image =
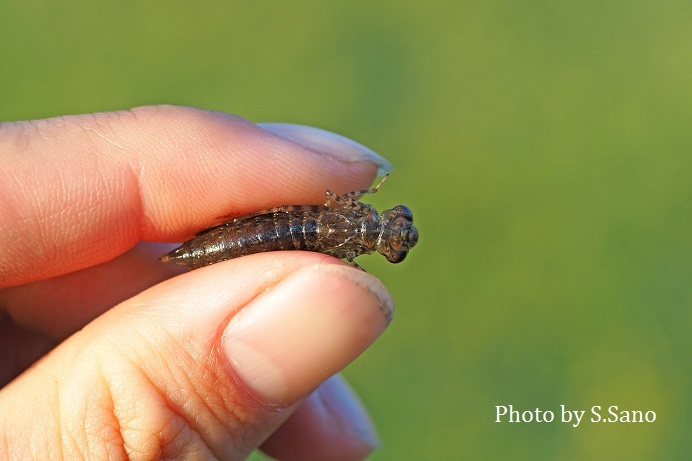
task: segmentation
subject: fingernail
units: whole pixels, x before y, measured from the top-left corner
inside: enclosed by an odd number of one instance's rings
[[[370,275],[346,266],[331,264],[321,264],[306,267],[283,280],[269,291],[262,294],[232,319],[223,335],[223,347],[227,360],[238,378],[255,395],[266,402],[276,404],[290,404],[312,391],[321,383],[343,368],[365,350],[385,329],[392,318],[394,307],[391,297],[380,281]]]
[[[258,123],[260,127],[279,137],[301,145],[315,151],[342,161],[351,163],[356,162],[369,162],[377,165],[379,176],[393,170],[390,162],[369,148],[357,142],[338,134],[310,126],[282,123]]]
[[[337,374],[326,381],[314,394],[319,401],[326,414],[322,422],[324,427],[334,427],[346,435],[362,442],[372,448],[377,448],[381,445],[373,425],[359,398],[344,379]]]

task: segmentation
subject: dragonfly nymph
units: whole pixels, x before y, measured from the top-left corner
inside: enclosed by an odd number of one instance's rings
[[[193,268],[197,268],[238,257],[261,252],[289,250],[303,250],[323,253],[347,260],[354,266],[361,268],[353,259],[359,255],[380,252],[389,262],[398,263],[404,260],[410,250],[418,243],[418,231],[413,224],[413,215],[408,207],[401,205],[386,210],[380,215],[373,206],[359,201],[355,198],[368,193],[375,193],[387,177],[386,175],[375,188],[350,192],[341,196],[327,190],[325,205],[285,205],[245,215],[204,230],[178,248],[163,256],[160,260]]]

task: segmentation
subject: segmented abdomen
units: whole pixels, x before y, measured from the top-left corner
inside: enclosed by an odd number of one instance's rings
[[[300,212],[276,212],[232,221],[204,231],[195,238],[186,242],[179,248],[166,255],[163,260],[173,262],[195,268],[250,254],[272,251],[297,250],[320,251],[320,234],[323,230],[319,220],[319,213],[308,211]]]

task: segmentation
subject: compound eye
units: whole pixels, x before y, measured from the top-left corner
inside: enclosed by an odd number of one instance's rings
[[[386,257],[387,260],[392,263],[399,263],[403,261],[406,257],[408,252],[407,250],[400,250],[398,251],[393,251],[389,253]]]
[[[403,205],[398,205],[393,209],[395,213],[396,218],[397,217],[402,217],[411,222],[413,222],[413,218],[412,211],[407,206]]]

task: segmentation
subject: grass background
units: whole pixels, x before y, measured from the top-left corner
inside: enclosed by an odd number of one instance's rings
[[[692,453],[692,283],[692,29],[689,25],[692,3],[681,1],[559,1],[305,2],[95,2],[5,1],[0,12],[0,121],[128,108],[151,103],[183,104],[235,113],[256,121],[285,121],[319,126],[357,139],[393,161],[395,172],[372,203],[382,208],[405,202],[413,209],[422,239],[402,266],[389,266],[382,258],[366,258],[360,263],[383,280],[397,299],[397,318],[382,339],[344,372],[371,410],[384,444],[373,460],[428,459],[682,459]],[[553,409],[588,409],[594,405],[657,411],[654,424],[495,424],[495,406],[510,404],[520,409]]]

